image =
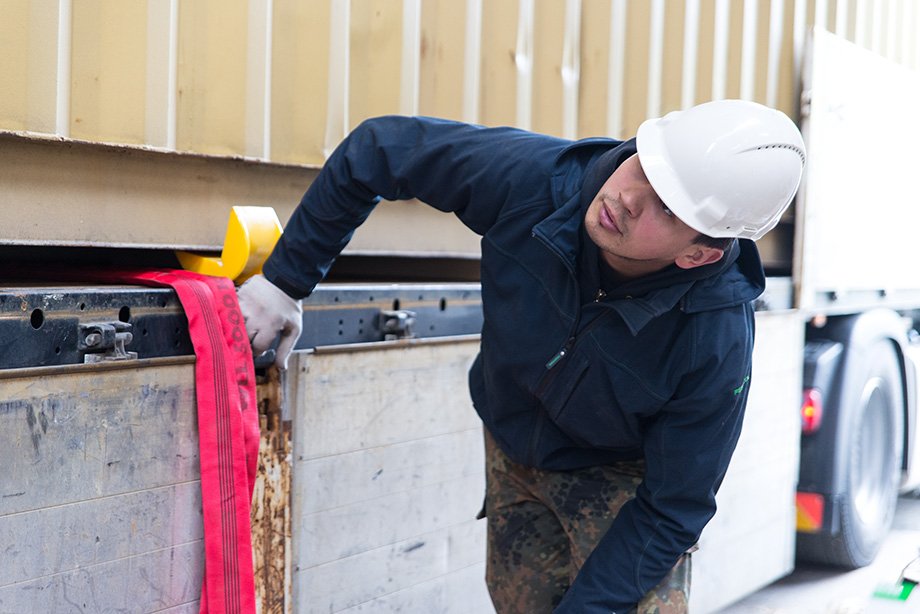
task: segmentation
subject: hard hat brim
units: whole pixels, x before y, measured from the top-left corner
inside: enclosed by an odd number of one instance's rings
[[[664,203],[680,220],[701,234],[709,234],[709,229],[697,221],[694,212],[694,203],[674,171],[672,162],[668,159],[666,146],[660,125],[661,119],[649,119],[642,123],[637,132],[636,142],[640,165],[655,192]]]

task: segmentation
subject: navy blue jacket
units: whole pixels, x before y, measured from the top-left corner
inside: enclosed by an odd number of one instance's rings
[[[486,128],[434,119],[386,117],[365,121],[337,148],[305,195],[263,270],[266,277],[294,297],[306,297],[381,197],[391,200],[416,198],[443,211],[452,212],[482,237],[482,289],[484,316],[481,350],[468,375],[473,402],[487,429],[513,461],[545,469],[568,469],[639,458],[645,458],[648,470],[635,499],[624,507],[557,609],[558,614],[627,612],[658,582],[694,542],[715,511],[714,498],[739,435],[751,369],[754,321],[751,303],[764,289],[763,271],[754,243],[737,240],[719,262],[687,270],[672,266],[654,275],[624,284],[597,303],[591,300],[599,283],[597,249],[584,232],[584,210],[610,172],[636,150],[634,142],[595,138],[574,142],[509,128]]]

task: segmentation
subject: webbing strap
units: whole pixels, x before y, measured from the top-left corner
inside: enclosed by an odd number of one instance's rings
[[[205,571],[202,586],[200,608],[201,614],[256,614],[251,536],[250,509],[257,468],[260,433],[252,356],[233,283],[227,278],[212,277],[181,270],[57,269],[51,271],[42,267],[12,266],[5,273],[14,278],[127,283],[174,288],[181,302],[189,322],[189,330],[196,356],[196,383],[205,549]]]
[[[189,322],[189,331],[196,355],[196,384],[206,560],[200,608],[201,614],[252,614],[256,613],[251,537],[250,508],[258,461],[259,426],[253,362],[233,283],[229,279],[206,276],[184,271],[148,271],[144,272],[116,272],[112,277],[120,281],[171,287],[177,292]]]

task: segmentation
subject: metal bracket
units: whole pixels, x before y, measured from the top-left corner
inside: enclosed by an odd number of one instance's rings
[[[401,310],[380,310],[380,328],[384,335],[384,340],[389,341],[393,340],[414,338],[418,335],[411,330],[416,320],[416,313],[411,311]]]
[[[79,325],[78,332],[77,346],[79,351],[84,352],[84,363],[92,363],[127,360],[137,359],[137,353],[126,351],[125,346],[133,340],[130,323],[117,321],[104,323],[84,324]]]

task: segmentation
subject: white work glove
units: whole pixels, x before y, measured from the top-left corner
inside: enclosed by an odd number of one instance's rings
[[[248,279],[238,290],[238,300],[254,355],[260,355],[267,350],[280,331],[281,335],[276,351],[275,364],[279,369],[286,370],[289,356],[302,331],[302,304],[300,300],[295,300],[260,274]]]

